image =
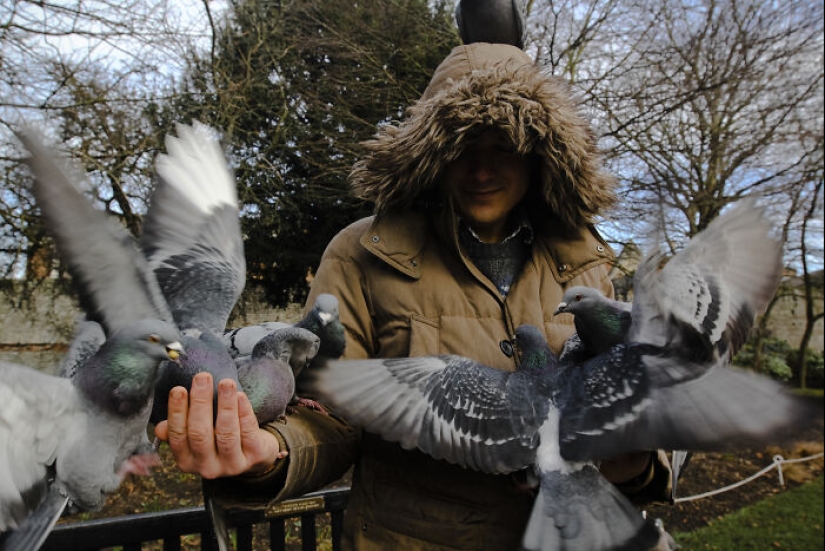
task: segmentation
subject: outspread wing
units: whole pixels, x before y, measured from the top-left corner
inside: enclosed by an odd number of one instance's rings
[[[602,459],[637,450],[668,449],[699,451],[722,450],[780,440],[797,427],[809,422],[813,415],[803,401],[789,394],[782,385],[760,375],[730,367],[722,360],[710,367],[685,367],[685,360],[668,357],[666,353],[649,354],[641,348],[632,354],[625,345],[619,345],[609,361],[597,357],[579,368],[586,372],[581,392],[572,387],[568,392],[570,400],[563,405],[560,427],[561,454],[567,460]],[[703,373],[700,377],[681,377],[678,384],[657,385],[646,373],[671,369]],[[613,369],[630,375],[612,374]],[[571,380],[571,387],[578,385]]]
[[[150,271],[133,238],[122,225],[105,213],[94,208],[75,185],[84,178],[55,152],[45,146],[35,132],[22,132],[17,135],[32,156],[28,162],[35,176],[33,192],[50,233],[57,243],[57,249],[72,276],[83,308],[90,320],[99,321],[108,335],[130,325],[135,319],[154,318],[171,321],[172,317]]]
[[[735,354],[746,338],[756,316],[764,310],[775,292],[782,273],[782,244],[771,235],[773,230],[770,221],[753,200],[744,200],[712,222],[705,230],[694,236],[686,247],[660,268],[663,258],[657,253],[649,255],[640,265],[634,278],[633,324],[628,340],[680,348],[683,356],[699,360],[709,360],[717,356]]]
[[[418,448],[433,457],[485,472],[505,473],[532,465],[538,441],[536,432],[541,421],[539,412],[521,403],[519,393],[509,389],[523,377],[518,373],[510,373],[494,369],[460,356],[428,356],[411,358],[331,361],[307,371],[309,389],[320,395],[323,403],[332,406],[351,422],[394,442],[398,442],[406,449]]]
[[[228,167],[226,158],[217,141],[206,126],[177,126],[178,137],[168,136],[166,142],[168,154],[159,156],[156,163],[158,179],[144,226],[140,243],[178,326],[183,330],[192,329],[207,330],[219,335],[223,333],[229,316],[244,287],[245,277],[245,262],[235,181]]]

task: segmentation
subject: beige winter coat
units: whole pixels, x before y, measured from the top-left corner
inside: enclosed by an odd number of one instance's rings
[[[393,357],[451,353],[465,355],[499,369],[513,370],[520,358],[504,354],[501,343],[510,339],[516,326],[528,323],[542,328],[555,351],[573,331],[571,316],[553,316],[566,286],[587,285],[613,295],[608,273],[613,254],[590,223],[613,202],[611,178],[602,171],[594,140],[564,84],[540,71],[521,50],[505,45],[475,44],[455,48],[436,72],[426,92],[401,123],[382,127],[351,175],[355,192],[376,205],[376,216],[356,222],[339,233],[328,246],[313,283],[308,305],[318,293],[331,293],[339,297],[341,319],[347,330],[346,358]],[[270,426],[290,452],[288,468],[280,468],[261,480],[243,482],[247,499],[283,498],[316,488],[342,472],[357,453],[351,499],[345,519],[345,549],[376,550],[517,549],[533,500],[513,475],[494,476],[466,470],[386,442],[371,434],[360,435],[346,424],[301,410],[300,418]],[[520,152],[539,155],[542,169],[525,202],[534,231],[532,254],[505,299],[462,251],[457,238],[457,219],[449,202],[440,195],[437,184],[443,165],[458,156],[469,138],[490,127],[505,132]]]

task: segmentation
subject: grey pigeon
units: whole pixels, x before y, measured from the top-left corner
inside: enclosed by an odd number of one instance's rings
[[[562,550],[647,549],[656,544],[658,531],[600,476],[591,462],[641,450],[670,449],[698,451],[728,449],[747,444],[773,440],[788,432],[810,414],[802,403],[769,378],[729,367],[730,355],[750,330],[756,313],[775,290],[781,268],[780,245],[770,238],[770,225],[752,202],[744,202],[716,221],[664,266],[660,254],[653,254],[637,269],[632,323],[627,338],[600,354],[584,357],[575,353],[561,362],[554,357],[537,328],[519,327],[514,338],[522,360],[516,373],[501,372],[456,355],[376,360],[333,361],[310,372],[313,390],[351,422],[409,449],[417,448],[437,458],[485,472],[506,473],[525,468],[537,469],[540,481],[539,494],[523,538],[524,549]]]
[[[524,27],[524,9],[521,0],[460,0],[456,6],[455,17],[461,39],[464,44],[480,42],[507,44],[523,49]]]
[[[211,372],[215,386],[222,379],[238,380],[234,362],[221,340],[228,318],[244,287],[245,281],[245,259],[240,225],[236,185],[223,152],[209,127],[197,123],[193,126],[177,125],[178,137],[168,136],[166,140],[167,154],[159,155],[155,163],[157,180],[140,239],[141,248],[176,324],[182,332],[187,353],[181,360],[181,369],[163,369],[158,385],[152,422],[156,423],[166,418],[168,390],[179,385],[190,389],[192,377],[199,372]]]
[[[320,343],[318,353],[319,359],[339,359],[345,351],[345,330],[343,325],[340,321],[338,299],[334,295],[323,293],[317,296],[312,309],[307,314],[296,326],[310,331],[319,337]]]
[[[297,402],[298,398],[295,392],[295,374],[289,363],[291,357],[304,356],[304,362],[309,363],[318,351],[320,339],[315,335],[307,330],[295,327],[287,327],[271,332],[256,344],[251,355],[238,360],[237,367],[241,387],[249,398],[260,425],[278,419],[283,419],[290,403]]]
[[[157,320],[142,320],[111,334],[97,352],[79,367],[73,379],[53,376],[15,364],[0,362],[0,531],[17,530],[2,541],[2,549],[38,549],[67,505],[82,510],[96,510],[102,506],[105,495],[117,489],[127,473],[148,474],[148,467],[159,464],[145,433],[152,402],[153,387],[159,363],[168,358],[175,358],[182,350],[177,329],[170,324]]]
[[[245,266],[234,178],[226,165],[226,159],[208,127],[197,124],[193,126],[177,125],[179,137],[167,136],[168,154],[159,156],[156,162],[157,180],[139,243],[118,223],[91,205],[74,184],[83,178],[31,134],[21,134],[21,139],[33,155],[31,165],[36,177],[34,191],[45,222],[55,237],[60,254],[78,288],[80,299],[88,321],[110,326],[126,324],[134,316],[163,319],[175,323],[182,332],[186,353],[175,366],[162,365],[151,420],[154,424],[165,418],[168,390],[179,384],[189,388],[193,375],[204,370],[212,373],[215,383],[224,378],[237,379],[235,366],[220,339],[230,312],[244,286]],[[89,353],[99,341],[99,333],[87,324],[70,345],[73,351],[61,369],[71,375],[73,358]]]
[[[268,322],[224,331],[223,338],[224,342],[232,357],[241,357],[250,355],[257,342],[265,336],[274,331],[289,327],[295,327],[307,329],[320,338],[319,358],[334,359],[340,358],[345,349],[345,330],[340,321],[338,299],[333,295],[324,293],[318,295],[312,307],[304,317],[299,322],[292,324],[281,322]],[[296,358],[293,367],[297,376],[305,365],[301,358]]]
[[[658,251],[648,255],[638,268],[634,281],[635,305],[607,299],[596,289],[577,287],[567,289],[556,313],[573,313],[579,344],[566,343],[562,360],[570,350],[575,350],[579,357],[600,354],[618,343],[635,341],[657,343],[682,349],[673,353],[702,362],[718,358],[724,366],[743,344],[756,315],[763,312],[774,293],[781,275],[781,244],[770,237],[771,223],[753,200],[745,200],[716,220],[690,242],[685,249],[659,268],[665,259]],[[690,452],[677,450],[673,454],[673,491],[675,496],[677,479],[690,460]]]
[[[191,386],[191,379],[197,372],[210,371],[215,382],[228,377],[238,382],[236,365],[220,339],[229,315],[244,286],[245,266],[235,182],[211,129],[197,123],[193,126],[177,125],[178,137],[168,136],[166,142],[168,154],[159,156],[156,162],[157,181],[138,245],[122,226],[88,203],[72,182],[82,178],[30,134],[22,134],[21,139],[33,155],[31,165],[36,177],[34,191],[46,223],[54,235],[61,255],[78,287],[80,298],[88,319],[106,327],[120,326],[139,314],[173,322],[180,330],[186,353],[180,359],[180,365],[161,364],[150,421],[157,423],[166,417],[168,391],[175,385]],[[93,341],[72,346],[87,352]]]
[[[172,324],[159,290],[146,266],[132,261],[135,255],[140,256],[134,241],[119,224],[91,208],[72,182],[73,171],[66,161],[43,144],[38,135],[23,131],[17,135],[32,155],[27,161],[35,177],[32,190],[58,252],[72,275],[72,280],[89,323],[82,324],[78,341],[74,342],[68,358],[61,363],[60,371],[71,378],[42,379],[44,400],[60,405],[65,399],[58,394],[61,388],[78,389],[86,398],[78,405],[67,396],[65,408],[74,408],[79,414],[60,427],[71,429],[74,423],[97,423],[97,417],[86,409],[89,403],[127,419],[127,423],[113,415],[106,419],[101,412],[99,426],[83,428],[103,431],[89,435],[57,432],[43,438],[99,439],[99,444],[86,446],[87,460],[101,472],[99,481],[91,477],[81,482],[99,493],[103,487],[110,492],[113,478],[106,473],[120,464],[112,462],[114,449],[132,446],[135,442],[146,443],[146,430],[158,364],[167,356],[176,358],[183,353],[178,330]],[[67,504],[64,496],[52,493],[33,516],[35,520],[5,540],[4,545],[37,548]],[[76,499],[80,507],[97,506],[86,494]],[[27,375],[16,375],[15,391],[28,382]],[[108,470],[95,462],[99,456],[110,461]],[[30,505],[34,507],[40,497],[34,488]],[[64,468],[63,479],[72,481],[75,475]],[[37,479],[20,475],[24,484],[34,484]],[[90,210],[96,224],[86,224]],[[15,461],[22,452],[12,450]],[[45,464],[55,467],[54,457]],[[84,458],[75,454],[73,462]]]
[[[508,473],[524,469],[534,470],[540,480],[538,493],[522,544],[524,549],[566,550],[647,549],[654,547],[659,538],[658,529],[643,517],[617,489],[603,478],[592,462],[567,462],[560,456],[558,444],[559,410],[554,404],[554,389],[559,383],[559,367],[543,336],[533,326],[521,326],[516,331],[514,343],[521,356],[519,368],[512,373],[485,366],[465,357],[452,355],[389,359],[332,361],[308,371],[311,387],[350,422],[391,441],[399,442],[406,449],[417,448],[436,458],[488,473]]]
[[[602,294],[598,289],[580,286],[576,286],[565,291],[563,297],[554,314],[567,313],[573,314],[576,333],[582,346],[592,355],[601,354],[617,344],[626,340],[631,323],[631,304],[609,299]]]
[[[312,336],[304,333],[291,333],[290,345],[286,353],[281,353],[281,359],[291,366],[296,381],[303,370],[313,361],[322,361],[339,358],[345,350],[345,329],[340,321],[338,299],[334,295],[322,293],[317,296],[313,306],[299,322],[292,324],[281,322],[270,322],[228,330],[223,333],[224,344],[239,364],[248,358],[257,344],[271,333],[294,328],[307,330],[317,338],[302,338]],[[315,400],[301,397],[296,392],[291,403],[297,403],[325,413],[323,406]]]

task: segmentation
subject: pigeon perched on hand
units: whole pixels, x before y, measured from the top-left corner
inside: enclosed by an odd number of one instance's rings
[[[456,8],[455,17],[461,39],[464,44],[480,42],[507,44],[523,49],[524,19],[522,0],[460,0]]]
[[[225,155],[209,127],[197,123],[193,126],[177,125],[178,137],[166,136],[167,154],[159,154],[155,164],[157,179],[140,239],[141,250],[156,280],[175,322],[183,334],[187,355],[181,359],[181,369],[164,370],[157,386],[156,403],[152,418],[153,424],[165,419],[169,392],[175,386],[183,386],[188,389],[195,374],[205,371],[212,373],[217,398],[217,383],[223,379],[231,379],[238,383],[236,367],[221,338],[229,316],[244,288],[246,271],[235,180],[228,166]]]
[[[237,367],[241,387],[249,398],[259,424],[263,424],[278,419],[283,419],[290,403],[301,403],[295,392],[295,374],[289,363],[290,359],[302,356],[305,363],[309,363],[318,351],[320,339],[308,330],[295,327],[287,327],[271,332],[256,344],[251,355],[238,360]]]
[[[310,371],[312,389],[349,421],[408,449],[417,448],[434,457],[488,473],[506,473],[525,468],[536,470],[541,484],[523,539],[523,549],[566,550],[648,549],[658,544],[660,535],[598,472],[592,461],[617,457],[630,452],[665,448],[698,451],[728,449],[755,442],[768,442],[796,426],[808,413],[802,403],[769,378],[729,367],[731,351],[736,349],[752,326],[755,314],[776,289],[782,258],[762,212],[746,201],[709,227],[663,267],[659,253],[649,256],[637,272],[631,326],[627,337],[601,353],[584,357],[576,353],[559,362],[538,329],[526,325],[517,329],[514,341],[522,359],[515,373],[499,371],[458,355],[389,359],[333,361]],[[749,255],[755,255],[747,274],[739,274]]]
[[[94,355],[80,365],[73,379],[48,375],[37,370],[0,361],[0,532],[17,529],[1,542],[0,549],[38,549],[67,505],[80,510],[97,510],[102,506],[105,495],[117,489],[128,473],[144,475],[159,462],[146,434],[156,375],[160,361],[177,358],[182,351],[178,330],[170,324],[157,320],[142,320],[111,334]]]
[[[317,352],[318,358],[335,359],[340,358],[345,349],[345,330],[340,321],[338,299],[332,294],[319,294],[313,306],[299,322],[292,324],[281,322],[265,322],[260,324],[233,329],[225,331],[223,335],[223,341],[233,357],[241,357],[250,355],[255,345],[264,337],[270,333],[277,330],[290,327],[296,327],[308,330],[320,338],[320,347]],[[297,377],[306,364],[301,358],[296,358],[295,362],[290,362]]]

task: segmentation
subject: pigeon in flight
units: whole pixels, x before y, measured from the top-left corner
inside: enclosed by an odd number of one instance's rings
[[[178,136],[166,136],[167,154],[158,156],[155,166],[157,179],[139,242],[135,241],[123,227],[87,202],[72,182],[82,177],[58,160],[32,136],[20,136],[28,149],[34,154],[35,194],[47,225],[55,235],[59,251],[79,289],[80,298],[88,319],[106,326],[121,323],[137,313],[166,320],[179,329],[186,352],[174,367],[166,361],[161,366],[155,387],[154,407],[149,418],[154,424],[166,418],[169,390],[178,384],[190,388],[192,378],[197,372],[210,371],[216,386],[221,379],[230,378],[239,384],[235,363],[221,340],[229,315],[244,287],[245,264],[235,183],[224,154],[209,127],[196,123],[192,126],[177,125]],[[79,358],[95,346],[95,332],[85,327],[78,337],[92,336],[87,340],[73,345]],[[64,370],[70,374],[73,368],[70,362]]]
[[[193,126],[177,125],[178,137],[167,136],[167,152],[156,159],[156,184],[139,243],[118,223],[88,203],[73,182],[83,178],[55,156],[32,135],[21,135],[21,139],[34,156],[32,166],[36,177],[35,194],[46,224],[55,236],[59,252],[74,280],[78,281],[80,299],[88,321],[106,324],[121,323],[130,311],[143,318],[156,318],[175,323],[181,332],[186,353],[175,366],[163,364],[160,371],[151,422],[156,423],[166,418],[168,391],[178,384],[190,388],[192,378],[197,372],[210,371],[215,382],[227,378],[238,381],[234,362],[220,340],[227,320],[245,284],[245,264],[234,178],[227,166],[225,157],[210,128],[197,123]],[[64,363],[63,371],[70,374],[75,357],[89,354],[99,342],[99,335],[87,324],[72,343],[73,352]]]
[[[417,448],[436,458],[485,472],[506,473],[526,468],[537,471],[540,490],[522,541],[523,549],[566,550],[648,549],[657,545],[661,533],[600,475],[592,462],[636,451],[657,449],[716,450],[775,439],[806,418],[806,408],[772,379],[729,367],[730,355],[751,328],[755,314],[775,290],[781,268],[779,245],[770,236],[770,226],[760,211],[747,201],[718,220],[666,264],[658,252],[649,256],[637,271],[629,335],[603,352],[588,356],[573,354],[560,361],[552,354],[539,330],[529,326],[518,327],[514,340],[522,360],[514,373],[497,370],[460,356],[332,361],[309,371],[312,390],[351,422],[409,449]],[[755,255],[747,274],[736,275],[749,255]]]
[[[177,125],[178,137],[166,136],[167,154],[158,155],[155,165],[157,180],[140,239],[141,249],[176,324],[183,334],[187,355],[181,359],[181,369],[164,369],[158,384],[152,422],[156,423],[166,418],[168,392],[175,386],[191,387],[192,378],[199,372],[209,371],[216,386],[221,379],[231,379],[238,383],[236,367],[221,338],[230,314],[244,288],[246,271],[235,180],[228,166],[224,153],[209,127],[197,123],[193,126]]]
[[[773,226],[754,200],[744,200],[715,220],[662,268],[663,257],[658,251],[647,256],[639,266],[634,282],[637,305],[611,300],[592,288],[574,287],[566,291],[555,313],[574,314],[576,337],[566,344],[562,359],[572,350],[579,358],[598,355],[623,342],[648,342],[682,347],[676,354],[686,357],[696,357],[698,361],[720,358],[722,366],[727,364],[740,348],[752,326],[755,316],[764,312],[781,278],[782,258],[781,243],[770,237]],[[673,454],[673,492],[680,473],[690,460],[690,452],[675,450]],[[661,334],[661,327],[671,331],[674,335]],[[669,324],[660,324],[661,317],[669,320]]]
[[[523,38],[524,32],[524,9],[521,0],[460,0],[456,6],[455,17],[461,39],[464,44],[479,42],[507,44],[520,48],[524,46]]]
[[[554,395],[560,373],[557,360],[536,327],[522,326],[515,331],[514,343],[521,356],[519,368],[512,373],[483,365],[466,357],[451,355],[388,359],[331,361],[309,370],[308,377],[311,388],[350,422],[391,441],[399,442],[406,449],[417,448],[436,458],[488,473],[509,473],[524,469],[534,470],[540,480],[538,493],[522,543],[524,549],[564,550],[648,549],[654,547],[660,536],[659,530],[641,515],[617,489],[603,478],[592,462],[569,462],[560,457],[558,432],[560,411],[554,404]]]
[[[616,344],[627,341],[678,344],[684,345],[683,355],[690,355],[689,346],[701,358],[733,356],[744,342],[756,316],[764,311],[774,294],[782,274],[782,244],[771,237],[772,225],[762,209],[751,199],[742,201],[711,223],[706,229],[695,236],[681,252],[668,260],[659,252],[650,253],[640,264],[634,278],[634,305],[606,298],[598,290],[585,287],[574,287],[566,291],[555,313],[573,313],[577,334],[583,347],[592,354],[599,354]]]
[[[115,491],[128,473],[143,475],[159,463],[146,433],[156,374],[161,360],[176,359],[182,351],[179,332],[172,324],[158,320],[140,320],[109,335],[101,347],[79,367],[73,379],[54,376],[12,363],[0,362],[0,532],[15,530],[3,539],[0,548],[9,550],[38,549],[67,505],[80,510],[96,510],[102,506],[106,494]]]
[[[112,491],[129,471],[145,474],[153,460],[146,460],[146,452],[153,451],[145,435],[159,363],[178,359],[184,352],[180,333],[163,307],[162,297],[145,266],[130,262],[137,250],[136,244],[120,224],[90,208],[92,218],[99,217],[99,225],[84,224],[89,204],[69,179],[75,174],[66,161],[49,149],[34,132],[24,131],[16,134],[31,155],[27,160],[34,177],[32,191],[57,249],[72,275],[72,281],[89,322],[81,325],[80,339],[70,348],[70,360],[61,362],[60,371],[68,377],[50,377],[13,365],[4,366],[3,393],[19,397],[3,401],[17,406],[3,411],[4,425],[16,430],[0,437],[5,469],[14,469],[9,476],[25,494],[27,508],[37,510],[23,526],[3,541],[8,548],[38,548],[69,501],[81,509],[100,506],[102,493]],[[13,510],[15,516],[3,521],[5,527],[16,526],[22,513],[18,504],[6,505],[16,499],[12,490],[3,489],[3,516]],[[23,451],[17,432],[19,426],[32,433],[24,443],[37,446],[37,451]],[[29,470],[19,468],[17,461],[29,461]],[[118,246],[106,249],[106,239],[113,239]],[[31,417],[25,423],[15,419],[23,414]],[[75,463],[89,464],[88,471]]]

